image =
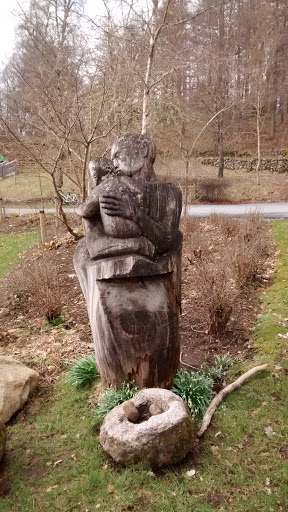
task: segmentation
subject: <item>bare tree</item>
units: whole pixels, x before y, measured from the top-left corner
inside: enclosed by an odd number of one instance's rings
[[[63,182],[63,175],[68,174],[84,198],[86,193],[85,170],[88,161],[95,151],[103,154],[109,147],[113,138],[127,131],[148,131],[153,136],[159,134],[182,154],[187,178],[189,174],[189,159],[196,154],[199,141],[207,140],[207,145],[219,154],[218,176],[223,177],[224,152],[255,129],[255,119],[261,146],[261,139],[270,121],[272,138],[276,132],[276,118],[284,124],[288,101],[287,73],[284,62],[288,42],[287,29],[288,18],[286,1],[265,2],[258,0],[200,0],[196,3],[185,0],[149,0],[145,3],[128,0],[109,0],[104,13],[91,19],[84,14],[81,0],[32,0],[28,10],[22,9],[18,48],[1,78],[2,87],[0,111],[2,122],[27,154],[50,176],[55,186],[60,208],[60,198],[57,193]],[[123,8],[114,15],[113,5]]]
[[[5,75],[10,77],[10,83],[17,86],[17,95],[10,84],[6,81],[6,90],[3,96],[5,107],[2,108],[1,117],[2,123],[28,156],[44,171],[49,174],[55,189],[57,212],[70,232],[74,235],[62,206],[62,200],[59,190],[63,185],[63,174],[69,174],[69,178],[77,185],[84,199],[86,194],[86,185],[85,174],[92,147],[111,133],[117,124],[120,116],[125,117],[124,109],[115,116],[109,117],[113,104],[113,77],[108,75],[106,70],[101,68],[100,59],[92,55],[77,31],[77,18],[73,9],[77,0],[44,0],[31,3],[29,11],[22,11],[22,24],[20,28],[19,48],[6,69]]]

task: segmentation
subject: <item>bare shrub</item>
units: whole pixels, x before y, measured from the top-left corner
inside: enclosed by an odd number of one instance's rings
[[[202,307],[203,314],[206,318],[208,326],[208,332],[213,335],[222,335],[227,328],[236,298],[244,287],[260,279],[264,273],[267,257],[271,252],[271,241],[267,227],[268,225],[259,214],[251,214],[241,220],[214,214],[208,220],[208,229],[199,229],[194,231],[189,243],[188,259],[192,265],[195,278],[194,287],[196,300]],[[203,227],[203,221],[198,225]]]
[[[216,178],[217,179],[201,179],[195,180],[195,197],[201,201],[205,201],[214,202],[225,199],[226,197],[226,191],[229,186],[229,182],[228,180]]]
[[[189,253],[188,260],[191,264],[195,260],[199,260],[204,259],[208,257],[210,252],[209,247],[209,242],[208,238],[206,234],[202,229],[201,219],[191,217],[183,219],[181,224],[181,228],[184,234],[187,251]]]
[[[261,241],[261,239],[257,238],[248,242],[243,239],[239,238],[234,240],[228,250],[228,256],[230,260],[233,271],[233,276],[237,285],[242,288],[253,283],[259,279],[263,271],[263,265],[266,258],[267,250],[266,243]]]
[[[201,228],[201,221],[198,217],[194,217],[192,216],[190,217],[185,217],[181,219],[180,225],[180,229],[185,237],[185,238],[189,239],[193,236],[195,232],[199,232]]]
[[[234,236],[238,234],[239,230],[239,219],[225,215],[214,213],[212,213],[209,217],[211,224],[219,228],[220,232],[224,237],[229,238]]]
[[[263,217],[258,213],[250,213],[242,219],[241,224],[240,222],[239,236],[243,238],[247,243],[256,238],[262,237],[267,238],[267,223]],[[266,237],[265,235],[266,232]]]
[[[9,286],[14,298],[17,308],[25,310],[33,308],[39,314],[46,317],[49,322],[54,320],[61,315],[63,304],[63,294],[59,283],[58,268],[49,261],[48,256],[44,253],[40,258],[24,265],[19,270],[14,272],[9,279]]]
[[[208,238],[202,233],[198,231],[199,232],[195,232],[193,238],[192,236],[190,242],[189,247],[189,251],[191,255],[191,261],[200,261],[204,260],[208,258],[210,253],[209,242]]]
[[[264,264],[270,252],[271,248],[267,230],[267,224],[263,218],[258,214],[251,214],[244,218],[241,222],[238,234],[232,241],[228,250],[228,255],[233,272],[235,281],[239,287],[244,287],[258,280],[263,272]]]
[[[226,329],[232,313],[234,303],[237,293],[236,289],[231,278],[231,273],[228,259],[224,257],[213,261],[205,260],[196,262],[196,273],[197,277],[196,281],[197,295],[204,308],[208,324],[208,333],[214,335],[220,335],[224,333]]]

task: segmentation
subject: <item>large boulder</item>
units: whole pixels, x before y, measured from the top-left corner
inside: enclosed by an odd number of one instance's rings
[[[21,409],[24,404],[37,385],[39,378],[39,374],[35,371],[30,369],[23,364],[9,357],[0,356],[0,423],[6,423],[17,410]]]
[[[4,453],[6,442],[6,432],[5,425],[0,423],[0,462],[2,458]]]
[[[176,463],[183,459],[191,449],[195,428],[189,411],[182,399],[169,390],[156,388],[143,389],[130,401],[115,407],[105,418],[100,430],[100,442],[104,450],[116,461],[126,466],[137,464],[146,467],[159,467]],[[130,408],[138,410],[139,416],[127,413]]]

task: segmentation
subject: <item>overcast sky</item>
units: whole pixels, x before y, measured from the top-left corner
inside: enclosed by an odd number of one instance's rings
[[[28,0],[0,0],[1,6],[1,12],[0,17],[1,21],[0,30],[0,67],[2,67],[10,56],[13,50],[15,42],[15,30],[17,23],[17,18],[16,14],[19,3],[23,9],[27,3],[28,5]],[[86,3],[85,10],[91,17],[102,11],[103,13],[103,3],[99,0],[87,0]]]
[[[15,29],[17,21],[16,16],[13,15],[13,11],[17,6],[17,0],[9,0],[5,2],[1,1],[1,14],[0,37],[0,65],[2,66],[5,61],[11,55],[14,45],[15,37]]]

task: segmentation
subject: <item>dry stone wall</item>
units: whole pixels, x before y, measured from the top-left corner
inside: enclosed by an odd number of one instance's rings
[[[245,169],[248,171],[252,171],[256,169],[257,163],[257,158],[245,158],[247,159],[233,158],[229,157],[224,159],[224,168],[234,170],[241,169]],[[288,172],[288,158],[263,158],[261,161],[261,170],[267,170],[273,172],[284,173]],[[219,159],[215,158],[206,158],[201,161],[202,165],[206,165],[219,166]]]

